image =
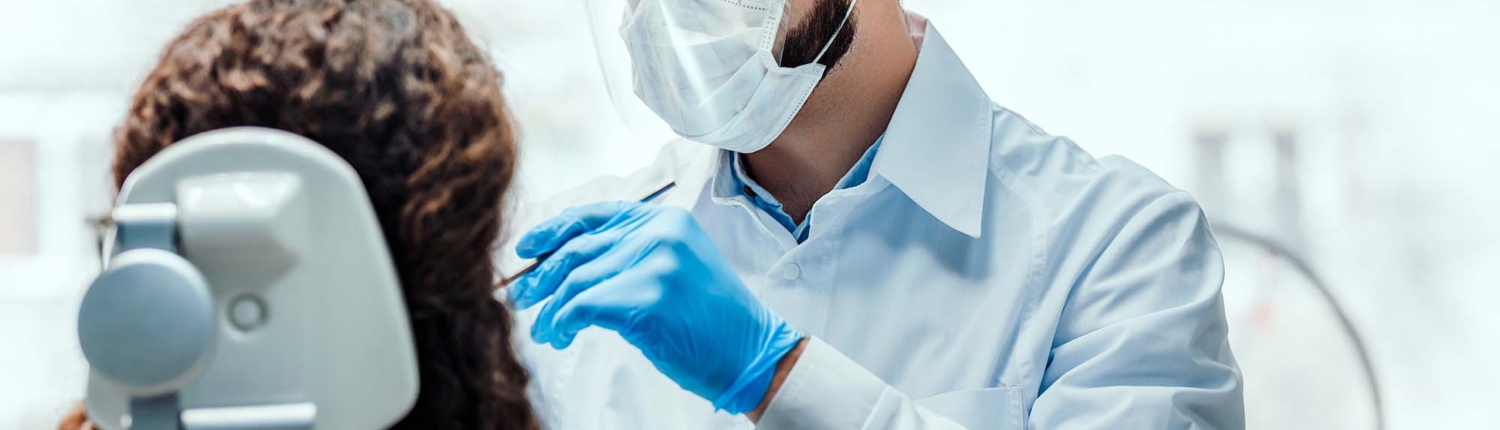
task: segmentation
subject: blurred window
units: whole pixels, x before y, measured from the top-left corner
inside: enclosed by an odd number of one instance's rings
[[[34,146],[28,141],[0,139],[0,255],[29,255],[36,251],[36,191]]]

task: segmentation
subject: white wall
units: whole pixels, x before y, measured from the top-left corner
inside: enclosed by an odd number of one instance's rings
[[[0,93],[0,139],[30,141],[33,145],[37,206],[29,208],[15,207],[0,201],[0,210],[35,211],[37,248],[32,255],[0,255],[0,428],[38,428],[52,422],[82,393],[85,368],[75,338],[76,304],[90,276],[99,266],[92,235],[83,218],[107,211],[110,197],[106,171],[110,153],[99,142],[105,141],[110,126],[123,114],[124,104],[118,94]]]

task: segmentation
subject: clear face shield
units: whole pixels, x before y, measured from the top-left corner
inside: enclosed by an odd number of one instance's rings
[[[816,0],[808,3],[832,2],[837,10],[833,25],[822,26],[822,31],[799,32],[789,17],[807,16],[784,0],[584,0],[589,24],[609,94],[622,120],[635,132],[652,139],[684,138],[741,152],[752,152],[765,146],[785,128],[827,70],[820,62],[848,20],[854,1]],[[788,36],[797,50],[796,58],[786,57]]]

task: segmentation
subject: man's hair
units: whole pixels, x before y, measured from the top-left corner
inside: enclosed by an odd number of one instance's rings
[[[268,127],[296,133],[328,147],[354,167],[369,194],[400,276],[420,365],[420,393],[414,408],[395,428],[432,429],[537,429],[538,423],[524,393],[529,378],[511,343],[511,312],[492,296],[493,267],[491,256],[501,228],[504,198],[511,184],[517,148],[501,88],[501,76],[483,52],[467,36],[453,15],[431,0],[250,0],[202,16],[170,43],[134,97],[126,117],[117,130],[113,174],[117,188],[140,164],[177,141],[205,131],[236,126]]]

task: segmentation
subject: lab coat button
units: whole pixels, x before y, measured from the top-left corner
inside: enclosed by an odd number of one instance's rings
[[[785,279],[789,281],[798,279],[801,273],[800,268],[797,264],[794,263],[783,266],[782,274]]]

